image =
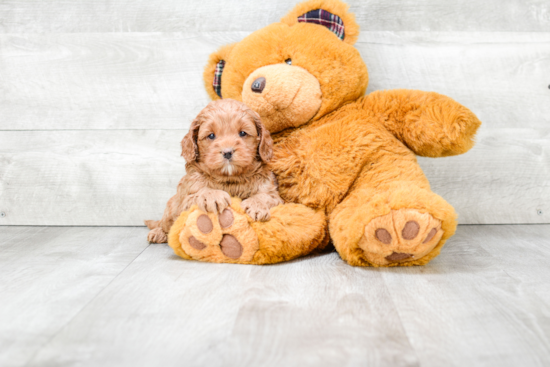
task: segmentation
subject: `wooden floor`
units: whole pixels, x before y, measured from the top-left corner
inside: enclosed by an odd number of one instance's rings
[[[438,258],[425,267],[381,269],[352,267],[345,264],[335,252],[272,266],[249,266],[200,263],[178,259],[166,245],[150,245],[145,241],[146,229],[142,227],[0,227],[0,366],[403,366],[541,366],[550,364],[550,225],[487,225],[483,226],[461,226]]]

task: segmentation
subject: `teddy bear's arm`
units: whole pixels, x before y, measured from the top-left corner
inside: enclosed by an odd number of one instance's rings
[[[375,91],[364,99],[364,108],[373,112],[380,117],[385,128],[405,144],[416,154],[421,156],[434,157],[450,156],[465,153],[474,145],[474,136],[481,123],[471,111],[449,97],[432,92],[426,92],[415,90],[399,90]]]

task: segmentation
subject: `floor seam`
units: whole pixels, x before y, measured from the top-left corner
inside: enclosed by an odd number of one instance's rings
[[[23,366],[28,366],[41,351],[58,335],[81,313],[101,294],[131,265],[138,258],[143,254],[143,252],[151,246],[151,243],[150,243],[137,255],[118,273],[95,295],[79,310],[63,325],[54,333],[50,337],[47,341],[43,343],[41,347],[36,350],[29,359]]]
[[[403,330],[403,332],[406,337],[410,347],[414,354],[416,358],[417,364],[415,364],[419,367],[421,367],[421,362],[417,352],[413,345],[411,340],[407,332],[407,330],[404,324],[398,308],[397,307],[394,301],[392,292],[390,287],[386,281],[385,276],[385,271],[381,272],[383,282],[385,286],[388,291],[392,305],[394,308],[401,325]]]

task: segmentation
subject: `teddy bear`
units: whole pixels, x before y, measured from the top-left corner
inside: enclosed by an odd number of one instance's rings
[[[271,220],[258,223],[246,215],[236,197],[224,214],[202,213],[196,206],[181,214],[169,233],[169,244],[180,257],[202,261],[253,264],[268,264],[289,260],[325,249],[331,242],[341,258],[351,265],[380,267],[424,265],[438,255],[442,247],[457,229],[457,215],[452,206],[433,192],[415,156],[442,157],[465,153],[473,146],[475,134],[481,123],[471,111],[447,96],[415,90],[381,90],[365,95],[369,79],[366,65],[353,45],[359,36],[359,27],[346,4],[338,0],[309,0],[299,4],[278,22],[256,31],[239,42],[222,47],[210,56],[203,76],[206,90],[212,99],[229,98],[241,101],[258,113],[274,140],[273,157],[269,164],[278,179],[279,193],[286,203],[271,209]],[[197,219],[209,219],[208,233],[202,232],[197,225]],[[200,247],[189,243],[190,237],[200,240]]]

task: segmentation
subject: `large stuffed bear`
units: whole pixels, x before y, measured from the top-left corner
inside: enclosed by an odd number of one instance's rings
[[[414,155],[440,157],[464,153],[474,145],[473,137],[481,123],[472,112],[450,98],[436,93],[411,90],[394,90],[378,91],[365,96],[368,82],[367,67],[353,44],[358,39],[359,28],[346,4],[336,0],[311,0],[299,4],[279,22],[256,31],[238,43],[227,45],[211,55],[204,74],[206,90],[213,99],[230,98],[244,102],[259,114],[274,140],[274,155],[270,165],[278,179],[280,194],[287,204],[273,208],[269,222],[255,222],[244,213],[237,198],[222,215],[201,212],[195,207],[181,215],[170,231],[169,244],[180,257],[202,261],[265,264],[288,260],[325,248],[331,241],[344,261],[357,266],[404,266],[425,264],[438,255],[446,240],[454,234],[457,225],[455,210],[444,199],[433,192]],[[199,219],[208,221],[207,231],[201,231],[197,225]]]

